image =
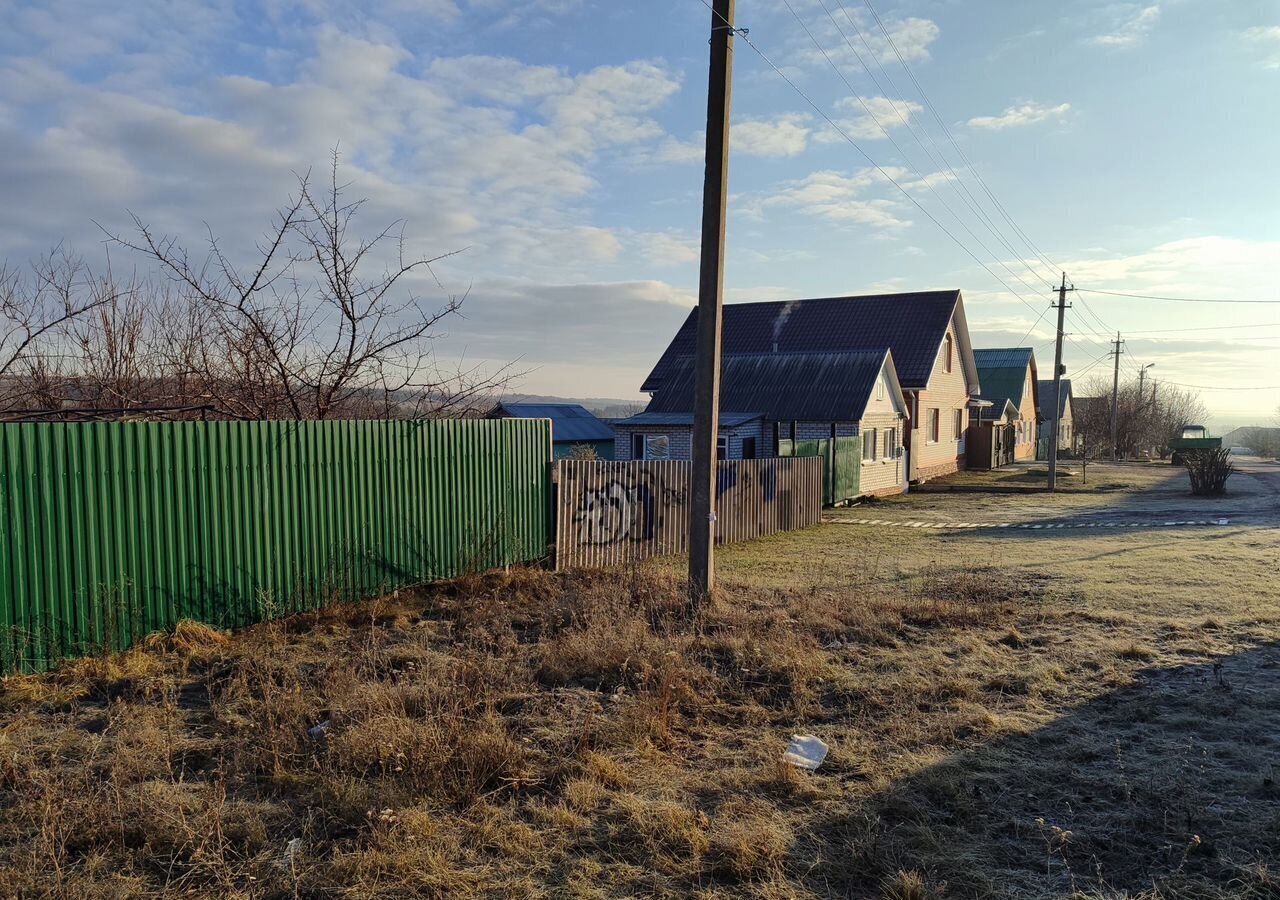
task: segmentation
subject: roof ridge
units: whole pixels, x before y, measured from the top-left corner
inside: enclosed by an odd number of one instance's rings
[[[962,293],[962,288],[941,288],[926,290],[863,294],[834,295],[823,297],[806,297],[786,299],[739,301],[724,304],[725,308],[733,307],[783,305],[794,303],[808,303],[859,300],[880,299],[898,297],[917,297],[927,295],[958,295]]]

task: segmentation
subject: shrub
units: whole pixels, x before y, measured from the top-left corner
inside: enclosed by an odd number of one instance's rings
[[[1182,461],[1188,471],[1193,495],[1200,496],[1220,496],[1224,494],[1226,481],[1234,471],[1229,450],[1222,448],[1217,449],[1191,451],[1185,454]]]

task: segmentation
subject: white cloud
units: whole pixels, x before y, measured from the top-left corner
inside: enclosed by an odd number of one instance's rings
[[[829,170],[814,172],[802,179],[785,182],[769,194],[743,198],[742,210],[748,217],[763,218],[774,210],[792,210],[837,223],[868,225],[878,230],[899,231],[912,223],[900,215],[902,207],[897,201],[868,196],[885,179],[875,169],[862,169],[849,174]],[[903,171],[886,167],[885,171],[895,179]]]
[[[1241,35],[1248,44],[1262,48],[1263,54],[1261,64],[1264,68],[1272,70],[1280,70],[1280,25],[1257,26],[1246,29]]]
[[[844,97],[835,104],[837,109],[850,111],[856,114],[852,117],[835,119],[839,129],[854,140],[880,139],[886,137],[886,132],[902,127],[923,110],[922,105],[913,101],[874,96]],[[825,143],[836,143],[846,139],[835,129],[828,126],[815,135],[815,140]]]
[[[790,113],[773,119],[748,119],[732,123],[730,133],[730,149],[747,155],[772,158],[796,156],[806,149],[808,137],[811,131],[808,116]]]
[[[640,253],[649,263],[659,266],[675,266],[698,262],[700,255],[699,241],[693,236],[670,231],[664,232],[640,233],[632,237]]]
[[[1070,103],[1064,103],[1053,106],[1029,102],[1008,107],[1000,115],[988,116],[980,116],[969,119],[967,123],[970,127],[997,130],[1034,124],[1045,121],[1063,118],[1071,109]]]
[[[1092,37],[1089,42],[1097,46],[1127,49],[1142,43],[1159,18],[1161,11],[1159,4],[1152,4],[1141,8],[1129,8],[1123,17],[1116,21],[1112,30]]]
[[[847,72],[860,70],[864,63],[898,64],[898,53],[908,63],[930,58],[929,47],[940,37],[940,28],[930,19],[914,17],[884,22],[886,36],[872,17],[864,10],[847,4],[842,8],[833,10],[830,3],[825,8],[817,4],[796,2],[797,7],[809,6],[808,33],[790,19],[789,55],[806,66],[827,69],[833,62]],[[823,51],[814,46],[815,39],[822,46]]]

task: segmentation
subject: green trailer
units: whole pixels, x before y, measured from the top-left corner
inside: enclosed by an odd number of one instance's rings
[[[1186,425],[1182,429],[1179,437],[1169,442],[1169,448],[1171,452],[1171,460],[1173,465],[1182,465],[1187,453],[1194,451],[1220,449],[1221,445],[1221,437],[1210,437],[1207,430],[1203,425]]]

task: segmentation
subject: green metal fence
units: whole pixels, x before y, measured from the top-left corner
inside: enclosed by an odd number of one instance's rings
[[[166,423],[0,424],[0,671],[43,668],[62,658],[127,647],[143,635],[189,617],[228,628],[386,591],[402,586],[545,556],[551,539],[550,478],[551,436],[547,420],[494,421],[170,422]]]
[[[862,458],[862,436],[809,439],[779,439],[779,457],[821,457],[823,461],[823,506],[830,506],[851,500],[859,496]]]

